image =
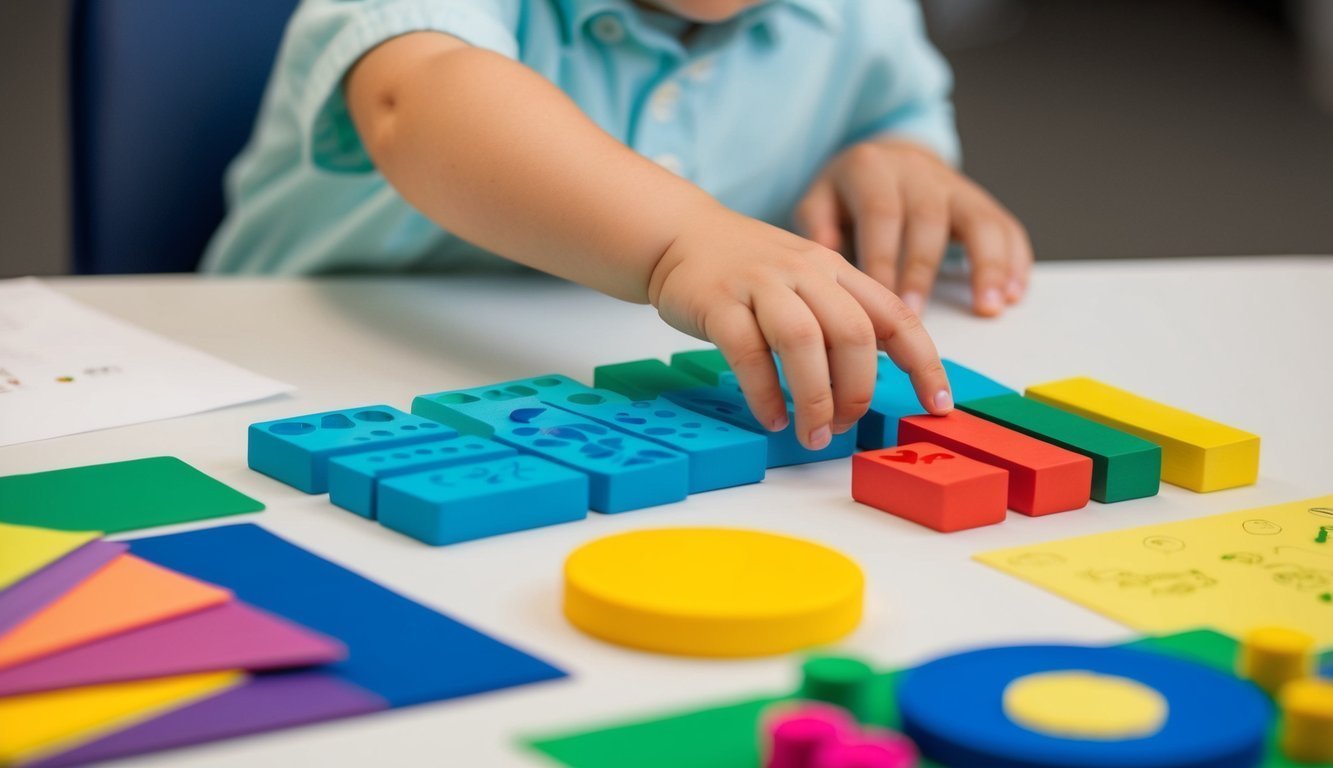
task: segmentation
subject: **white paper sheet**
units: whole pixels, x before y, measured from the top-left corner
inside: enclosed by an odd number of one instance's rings
[[[248,371],[89,308],[50,289],[34,278],[0,281],[0,446],[185,415],[256,400],[291,391],[293,387]]]

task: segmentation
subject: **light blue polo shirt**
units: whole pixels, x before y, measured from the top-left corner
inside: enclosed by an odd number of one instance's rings
[[[917,0],[767,0],[725,23],[706,26],[681,44],[682,21],[624,0],[305,0],[289,24],[251,141],[229,170],[226,186],[230,212],[208,249],[203,268],[210,271],[284,274],[443,269],[502,261],[444,230],[410,207],[375,169],[350,120],[340,86],[359,57],[390,38],[415,31],[438,30],[521,62],[554,83],[603,129],[648,158],[694,182],[732,209],[786,227],[794,206],[825,163],[843,147],[873,136],[894,134],[926,144],[952,162],[958,155],[947,66],[926,38]]]

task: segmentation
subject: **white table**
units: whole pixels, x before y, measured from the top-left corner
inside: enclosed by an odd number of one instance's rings
[[[703,494],[678,504],[436,549],[418,543],[250,471],[245,466],[245,426],[252,422],[380,401],[406,409],[415,394],[553,372],[588,380],[595,365],[669,353],[698,344],[661,324],[650,308],[619,303],[589,291],[537,276],[281,281],[157,277],[57,279],[49,283],[76,299],[300,388],[296,395],[190,417],[0,449],[5,474],[164,454],[176,455],[267,503],[266,513],[204,524],[250,519],[310,549],[558,664],[572,674],[566,680],[173,752],[137,762],[159,766],[416,765],[503,766],[546,763],[515,745],[515,737],[616,720],[760,692],[781,691],[796,679],[792,657],[723,662],[680,659],[625,650],[582,635],[562,620],[558,601],[562,559],[582,542],[626,529],[670,525],[729,525],[783,532],[831,544],[861,563],[869,579],[868,615],[844,647],[884,665],[909,663],[967,645],[1034,639],[1110,642],[1132,634],[1120,625],[968,559],[979,551],[1305,498],[1333,490],[1333,258],[1209,260],[1041,264],[1028,302],[998,322],[971,318],[955,301],[936,300],[925,317],[942,353],[1018,388],[1067,375],[1088,374],[1258,433],[1263,439],[1261,478],[1256,486],[1204,495],[1164,485],[1158,497],[1032,519],[1012,513],[1003,525],[949,535],[938,534],[850,501],[848,460],[774,470],[762,485]]]

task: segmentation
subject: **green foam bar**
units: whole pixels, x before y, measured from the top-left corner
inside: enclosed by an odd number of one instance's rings
[[[1094,466],[1091,498],[1106,503],[1157,495],[1160,483],[1162,451],[1159,445],[1077,415],[1016,394],[1010,394],[963,401],[957,405],[962,410],[1014,430],[1091,458]]]
[[[656,359],[645,359],[635,361],[599,366],[594,370],[594,387],[617,392],[633,400],[650,400],[666,392],[692,389],[709,386],[707,382],[687,374]]]
[[[670,359],[670,366],[686,374],[699,379],[711,385],[716,385],[721,374],[728,373],[731,369],[719,349],[710,349],[675,352]]]

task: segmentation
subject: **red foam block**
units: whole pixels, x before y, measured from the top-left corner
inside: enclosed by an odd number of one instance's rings
[[[1007,470],[1009,474],[1008,507],[1031,517],[1082,508],[1090,499],[1093,464],[1089,457],[1069,451],[964,412],[955,410],[944,416],[910,416],[900,419],[898,437],[900,443],[927,441],[976,460]]]
[[[852,457],[852,495],[855,500],[942,532],[950,532],[1002,522],[1005,518],[1008,492],[1008,471],[927,442],[917,443],[859,453]]]

